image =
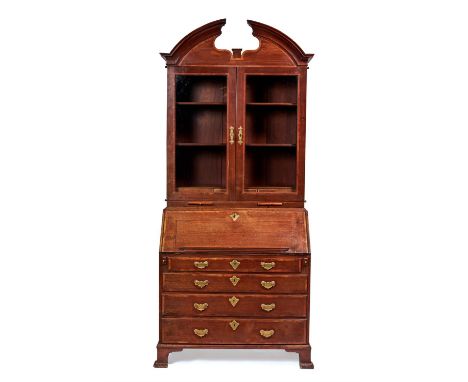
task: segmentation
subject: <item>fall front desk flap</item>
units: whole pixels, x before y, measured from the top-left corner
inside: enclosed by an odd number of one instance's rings
[[[259,252],[292,253],[309,253],[306,210],[299,208],[229,209],[198,210],[186,211],[188,209],[166,208],[163,219],[160,252],[168,252],[224,250],[231,250]]]

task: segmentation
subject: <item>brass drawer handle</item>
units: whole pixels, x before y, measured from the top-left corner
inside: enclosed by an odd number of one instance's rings
[[[235,286],[236,286],[240,280],[240,278],[234,275],[235,276],[230,277],[229,279],[234,287]]]
[[[229,142],[230,144],[234,144],[234,126],[230,126],[229,129]]]
[[[207,267],[208,267],[208,261],[194,261],[194,265],[196,268],[203,269]]]
[[[261,286],[265,288],[265,289],[269,289],[273,288],[276,284],[276,282],[274,281],[261,281]]]
[[[208,334],[208,329],[194,329],[194,334],[195,334],[200,337],[203,337]]]
[[[238,129],[238,144],[241,145],[242,145],[243,141],[243,130],[242,126],[239,126]]]
[[[241,263],[237,260],[235,259],[231,261],[230,264],[234,270],[237,269],[240,264]]]
[[[276,307],[275,303],[270,303],[272,304],[261,304],[261,309],[268,312],[272,311]]]
[[[194,283],[194,285],[200,287],[198,288],[203,288],[208,285],[208,280],[198,281],[200,280],[195,280]]]
[[[275,262],[261,262],[262,269],[263,267],[265,270],[269,270],[275,267]]]
[[[269,338],[276,332],[273,330],[260,330],[260,335],[265,338]]]
[[[204,311],[208,307],[208,303],[194,303],[193,305],[196,310],[200,311]]]

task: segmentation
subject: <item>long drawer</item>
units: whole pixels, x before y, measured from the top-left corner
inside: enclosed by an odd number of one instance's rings
[[[169,272],[162,275],[163,281],[163,291],[208,292],[242,292],[265,293],[285,293],[290,294],[303,293],[307,292],[307,274],[290,274],[286,275],[280,274],[240,274],[192,273],[171,273]]]
[[[306,317],[307,295],[278,295],[264,294],[260,295],[244,294],[194,294],[162,293],[162,314],[169,316],[247,316],[270,317]]]
[[[243,272],[274,272],[296,273],[301,272],[301,257],[285,256],[263,256],[259,255],[249,256],[241,255],[243,256],[219,256],[172,256],[168,258],[168,271],[205,271]]]
[[[302,344],[306,343],[306,319],[258,319],[236,318],[162,318],[162,342],[174,344],[189,344],[278,344]]]

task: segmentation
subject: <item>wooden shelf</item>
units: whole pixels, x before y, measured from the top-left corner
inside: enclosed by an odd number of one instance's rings
[[[227,144],[223,143],[195,143],[189,142],[191,143],[186,142],[182,142],[180,143],[176,143],[176,146],[181,147],[223,147]]]
[[[249,102],[245,104],[248,106],[264,106],[268,107],[272,106],[275,107],[279,106],[284,107],[296,107],[297,105],[296,103],[280,102]]]
[[[260,144],[254,143],[249,143],[251,144],[246,144],[246,147],[252,147],[269,148],[267,147],[276,148],[292,148],[296,147],[296,144],[289,144],[271,143]]]
[[[226,106],[226,103],[224,102],[176,102],[177,105],[186,106]]]

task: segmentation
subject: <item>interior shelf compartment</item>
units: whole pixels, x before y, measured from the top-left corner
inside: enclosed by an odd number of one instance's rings
[[[246,110],[246,142],[250,144],[296,144],[297,138],[297,112],[296,108],[269,107],[270,108],[257,108],[248,106]]]
[[[209,187],[221,189],[226,188],[226,146],[176,146],[176,187]]]
[[[296,146],[287,147],[281,146],[246,146],[245,151],[245,161],[244,165],[245,173],[245,182],[244,186],[247,189],[276,188],[295,190],[296,186]]]
[[[176,101],[179,102],[226,103],[227,81],[227,76],[213,75],[176,75]]]
[[[270,103],[293,104],[297,104],[297,92],[298,88],[297,83],[297,76],[291,75],[248,75],[246,81],[246,103]]]
[[[177,106],[176,117],[176,143],[218,144],[225,144],[226,140],[226,108],[200,107],[193,107]]]

